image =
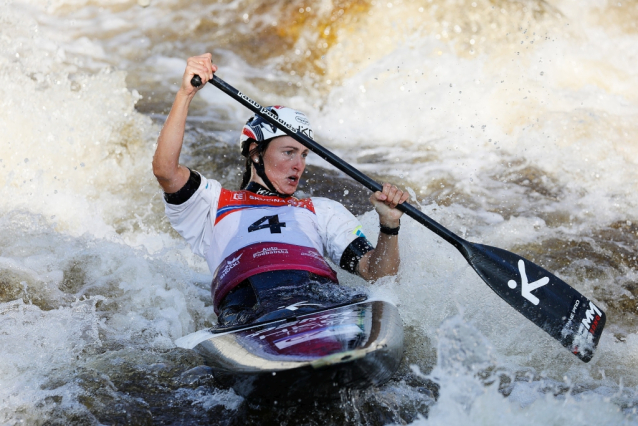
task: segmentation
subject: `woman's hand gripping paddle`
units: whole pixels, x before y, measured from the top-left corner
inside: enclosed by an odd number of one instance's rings
[[[539,266],[515,254],[499,248],[468,242],[448,230],[408,203],[404,203],[396,207],[457,248],[467,261],[494,292],[527,318],[545,331],[582,360],[587,363],[592,357],[605,325],[606,317],[600,308],[566,283]],[[278,117],[247,96],[214,75],[210,83],[299,142],[334,166],[365,186],[372,191],[382,191],[382,186],[315,142],[309,137],[283,121],[279,121]],[[202,82],[198,75],[191,80],[193,87],[199,87]]]

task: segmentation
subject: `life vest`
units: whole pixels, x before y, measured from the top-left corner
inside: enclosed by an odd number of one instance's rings
[[[219,265],[213,274],[211,289],[214,307],[216,312],[221,301],[230,291],[247,278],[256,274],[278,270],[303,270],[338,282],[336,273],[322,256],[323,249],[318,222],[311,199],[284,198],[257,194],[245,190],[235,191],[221,189],[214,224],[210,250],[220,259]]]

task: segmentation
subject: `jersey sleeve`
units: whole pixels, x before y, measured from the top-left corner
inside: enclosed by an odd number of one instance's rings
[[[194,253],[205,258],[205,251],[210,246],[215,216],[216,216],[219,198],[222,188],[220,183],[215,180],[207,179],[202,176],[199,186],[192,196],[187,200],[181,204],[171,204],[165,200],[165,213],[174,229],[186,240],[191,247]]]
[[[312,201],[316,212],[325,253],[336,265],[340,265],[344,251],[349,247],[352,242],[360,238],[365,239],[361,225],[357,218],[341,204],[333,200],[321,197],[313,197]]]

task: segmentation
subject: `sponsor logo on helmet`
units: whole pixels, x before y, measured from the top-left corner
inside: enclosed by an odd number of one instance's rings
[[[300,125],[297,131],[297,132],[302,134],[306,136],[311,139],[314,139],[312,130],[309,128],[302,128]]]
[[[297,115],[296,117],[295,115],[295,120],[303,124],[308,126],[309,125],[309,121],[305,117]]]

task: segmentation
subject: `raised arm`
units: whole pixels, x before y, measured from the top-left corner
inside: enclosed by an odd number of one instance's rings
[[[409,194],[398,189],[396,186],[385,183],[382,192],[375,192],[370,198],[371,203],[373,204],[379,216],[380,226],[389,230],[396,229],[397,235],[390,235],[383,232],[379,233],[377,244],[375,249],[365,254],[360,260],[358,266],[358,272],[360,276],[369,281],[373,281],[385,276],[394,275],[398,272],[400,261],[398,241],[398,229],[403,212],[396,209],[396,206],[408,200]]]
[[[198,90],[204,87],[206,82],[211,79],[218,68],[212,62],[212,56],[209,52],[205,54],[189,58],[182,80],[181,86],[176,95],[173,105],[159,136],[156,150],[153,159],[153,172],[165,193],[175,193],[185,185],[189,177],[189,170],[178,163],[183,141],[187,114],[190,103]],[[189,83],[195,74],[201,77],[203,84],[196,89]]]

